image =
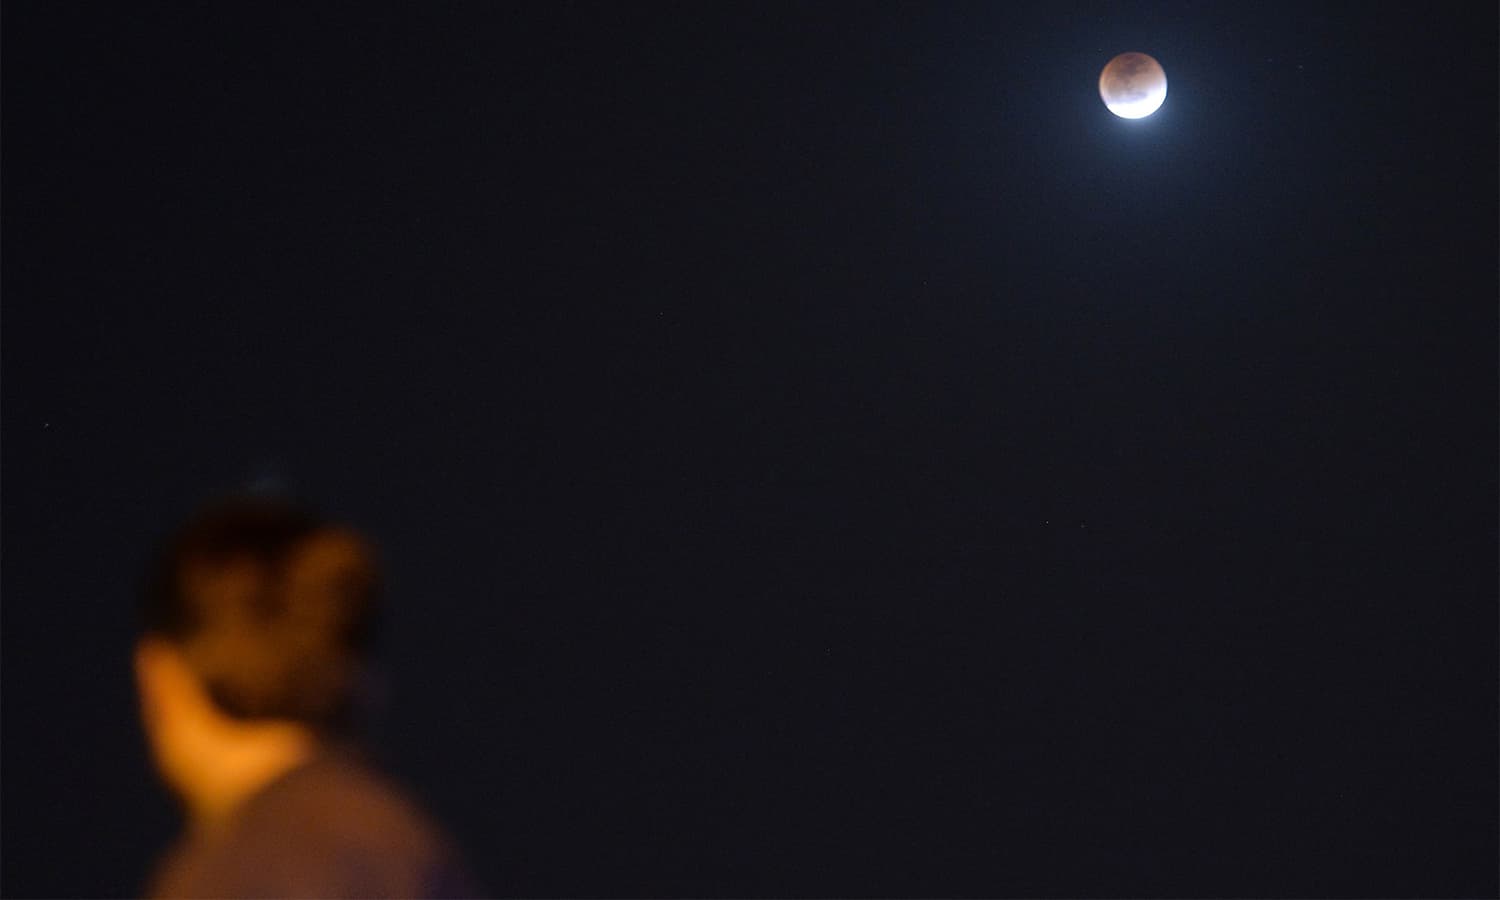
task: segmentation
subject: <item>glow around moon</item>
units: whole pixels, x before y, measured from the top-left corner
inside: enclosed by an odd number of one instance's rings
[[[1163,104],[1167,91],[1167,81],[1164,70],[1156,60],[1147,54],[1127,51],[1111,59],[1100,74],[1099,87],[1101,98],[1111,113],[1122,118],[1137,119],[1151,115]]]

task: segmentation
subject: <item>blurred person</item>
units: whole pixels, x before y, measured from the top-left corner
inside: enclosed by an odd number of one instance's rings
[[[371,547],[358,535],[281,499],[247,496],[219,502],[204,509],[165,544],[151,568],[142,598],[143,630],[133,657],[143,725],[156,769],[186,810],[187,828],[159,863],[147,890],[154,897],[474,897],[475,885],[443,831],[365,757],[354,741],[380,582]]]

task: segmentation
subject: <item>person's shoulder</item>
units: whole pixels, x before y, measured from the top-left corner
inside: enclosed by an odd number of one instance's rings
[[[237,842],[245,857],[267,860],[315,893],[333,896],[455,896],[471,893],[457,850],[445,832],[408,791],[357,753],[330,753],[283,778],[248,805],[236,826]]]
[[[437,825],[405,788],[361,755],[349,752],[338,752],[325,755],[289,775],[258,799],[255,814],[283,819],[293,814],[302,827],[334,824],[340,831],[355,825],[357,831],[375,831],[382,828],[436,835]]]

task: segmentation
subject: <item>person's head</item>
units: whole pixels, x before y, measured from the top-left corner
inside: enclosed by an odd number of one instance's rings
[[[286,501],[250,496],[217,502],[202,510],[163,546],[149,573],[142,598],[142,635],[134,658],[144,724],[158,767],[170,785],[188,792],[195,782],[230,768],[253,747],[273,745],[272,735],[316,742],[347,728],[355,709],[373,625],[379,580],[371,550],[359,536]]]

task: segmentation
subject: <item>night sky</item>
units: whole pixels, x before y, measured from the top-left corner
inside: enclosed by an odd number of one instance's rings
[[[388,701],[374,734],[389,768],[447,823],[493,893],[537,896],[1495,896],[1497,884],[1497,116],[1496,17],[1490,4],[1126,3],[667,6],[550,3],[432,8],[5,4],[3,61],[3,892],[12,896],[133,894],[179,821],[149,768],[128,677],[136,585],[154,541],[207,497],[252,484],[279,484],[368,532],[381,544],[391,583],[383,644]],[[1096,92],[1100,68],[1127,49],[1153,54],[1171,79],[1165,106],[1139,122],[1110,116]]]

